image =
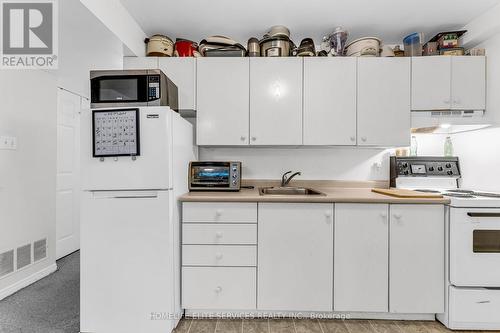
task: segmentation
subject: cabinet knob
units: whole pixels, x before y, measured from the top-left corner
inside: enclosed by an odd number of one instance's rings
[[[332,215],[333,214],[329,211],[326,211],[325,213],[325,217],[330,218]]]
[[[246,136],[241,136],[240,139],[241,141],[245,141],[246,140]]]
[[[218,233],[217,231],[215,235],[216,237],[217,238],[222,238],[223,235],[222,232],[218,231]]]
[[[387,218],[387,214],[385,213],[381,213],[380,216],[381,218],[386,219]]]
[[[402,215],[400,214],[393,214],[393,216],[396,220],[400,220],[402,217]]]
[[[256,141],[257,138],[254,136],[252,136],[251,139],[252,141]]]
[[[366,142],[367,138],[365,137],[361,137],[361,140],[364,142]]]
[[[219,260],[223,258],[223,254],[221,253],[217,253],[216,255],[216,259]]]
[[[217,293],[217,294],[222,292],[222,287],[218,286],[213,290]]]
[[[355,136],[351,136],[350,139],[350,141],[354,142],[355,140]]]
[[[451,100],[449,99],[447,99],[442,102],[445,104],[450,104],[451,102]]]
[[[222,215],[222,210],[218,209],[217,209],[215,213],[216,216],[218,217]]]

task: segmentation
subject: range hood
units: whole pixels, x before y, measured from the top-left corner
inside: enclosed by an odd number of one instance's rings
[[[481,129],[491,126],[486,120],[484,116],[485,110],[434,110],[432,111],[411,111],[411,125],[413,133],[425,133],[446,134],[450,134]]]

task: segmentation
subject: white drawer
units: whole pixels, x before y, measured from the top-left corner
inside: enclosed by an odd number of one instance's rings
[[[236,244],[243,245],[255,245],[257,240],[257,224],[183,224],[182,229],[182,239],[184,245],[190,244],[195,245],[211,244],[230,245]]]
[[[186,309],[201,309],[226,310],[224,309],[239,310],[256,309],[256,268],[244,267],[182,267],[182,307]]]
[[[256,266],[257,260],[257,247],[254,245],[182,245],[182,265],[185,266]]]
[[[500,290],[481,288],[457,288],[450,285],[449,294],[449,314],[450,328],[455,329],[493,329],[500,330]]]
[[[234,203],[212,202],[183,202],[182,221],[186,223],[198,223],[205,222],[212,223],[216,222],[243,223],[257,223],[257,203]]]

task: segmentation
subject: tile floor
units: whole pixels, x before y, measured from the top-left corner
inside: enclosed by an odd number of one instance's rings
[[[192,319],[186,318],[181,321],[176,329],[175,333],[407,333],[436,333],[455,332],[449,330],[438,322],[420,321],[399,321],[377,320],[338,320],[326,319],[322,320],[312,319],[250,319],[246,320],[232,319]],[[464,333],[469,331],[455,331]]]

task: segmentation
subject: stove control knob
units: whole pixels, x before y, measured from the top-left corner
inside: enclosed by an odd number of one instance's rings
[[[451,164],[449,163],[448,162],[445,166],[447,167],[445,168],[451,168]]]
[[[443,171],[443,167],[439,166],[438,169],[438,171]]]
[[[404,173],[404,175],[409,175],[409,171],[407,170],[405,170]]]
[[[450,170],[448,171],[447,172],[448,175],[453,175],[453,171]]]
[[[431,166],[431,168],[430,166],[428,170],[432,172],[433,170],[434,172],[434,167]]]
[[[404,162],[403,164],[402,162],[402,167],[405,168],[409,167],[408,166],[408,163]]]

